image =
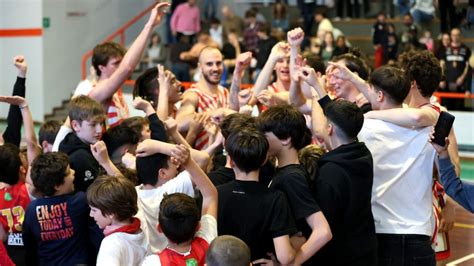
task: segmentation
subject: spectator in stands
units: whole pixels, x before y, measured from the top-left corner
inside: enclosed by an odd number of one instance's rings
[[[230,73],[234,71],[236,57],[244,51],[244,47],[243,43],[240,42],[238,36],[235,32],[231,30],[231,31],[228,32],[227,37],[222,49],[222,53],[224,58],[224,63],[227,69],[228,73]]]
[[[277,41],[274,37],[270,35],[270,30],[271,30],[268,24],[262,24],[259,28],[257,32],[259,39],[258,45],[256,50],[255,59],[257,60],[256,69],[256,75],[257,77],[261,70],[264,66],[267,61],[273,47],[277,42]]]
[[[154,32],[151,37],[151,38],[150,42],[146,51],[146,56],[144,60],[147,64],[148,68],[154,67],[158,64],[166,65],[167,61],[168,51],[166,46],[161,42],[161,38],[159,34],[155,32]]]
[[[217,9],[219,5],[219,1],[217,0],[204,0],[203,7],[203,17],[206,22],[212,21],[213,18],[216,18]]]
[[[402,16],[409,14],[410,10],[410,6],[413,0],[395,0],[394,3],[399,9],[399,14]]]
[[[326,17],[326,13],[318,11],[314,15],[314,19],[317,24],[317,28],[316,35],[321,43],[325,42],[324,41],[325,36],[326,32],[330,32],[332,33],[334,28],[330,20]]]
[[[441,60],[441,64],[444,70],[446,77],[446,87],[441,90],[451,92],[465,93],[466,95],[470,95],[471,87],[472,70],[469,65],[469,59],[471,55],[471,51],[468,46],[461,42],[461,31],[457,28],[451,29],[451,41],[450,46],[446,48],[444,56]],[[464,110],[464,99],[445,99],[443,102],[449,110]]]
[[[289,28],[289,21],[287,11],[287,7],[283,2],[279,1],[277,1],[273,6],[273,19],[271,24],[272,28],[277,28],[284,32],[287,32]]]
[[[220,22],[220,20],[214,17],[210,19],[210,24],[209,33],[212,40],[216,43],[217,43],[219,48],[221,49],[223,45],[223,28]]]
[[[175,74],[177,79],[181,81],[187,82],[191,81],[190,72],[190,66],[188,62],[180,58],[181,53],[188,51],[192,48],[192,44],[190,42],[189,36],[181,35],[177,37],[177,43],[171,44],[170,49],[170,53],[169,58],[170,56],[171,70]]]
[[[259,39],[257,32],[261,24],[257,21],[256,15],[257,15],[254,10],[250,9],[246,11],[245,16],[245,20],[247,25],[243,33],[243,38],[246,51],[250,51],[251,52],[255,55]]]
[[[202,50],[207,47],[211,47],[214,48],[219,49],[219,47],[218,43],[213,40],[208,32],[203,31],[198,34],[197,41],[191,48],[189,51],[182,52],[180,55],[180,59],[189,62],[193,65],[195,65]]]
[[[441,38],[436,41],[434,48],[434,53],[436,57],[440,60],[444,58],[446,49],[450,46],[451,40],[450,34],[448,33],[442,33]]]
[[[346,39],[345,36],[341,35],[337,37],[335,44],[335,48],[333,52],[333,57],[336,56],[338,56],[349,52],[349,48],[346,43]]]
[[[321,46],[320,56],[326,65],[331,59],[332,59],[334,51],[336,50],[333,33],[331,32],[326,32],[324,38],[324,40]]]
[[[223,19],[222,21],[224,37],[226,37],[230,32],[234,32],[238,37],[242,37],[245,26],[243,19],[236,15],[234,13],[231,8],[227,5],[222,6],[222,13]]]
[[[456,12],[455,1],[453,0],[445,0],[441,1],[437,1],[440,14],[440,29],[441,33],[447,33],[458,25],[458,19],[456,16]]]
[[[387,25],[386,23],[387,33],[386,31],[387,36],[386,43],[384,47],[384,63],[390,64],[394,64],[397,59],[399,42],[398,35],[397,37],[395,25],[392,23],[388,23]]]
[[[372,42],[374,46],[375,53],[374,58],[374,67],[376,68],[380,67],[383,63],[383,51],[387,41],[387,25],[385,21],[386,17],[384,12],[382,10],[377,16],[377,20],[376,22],[373,26],[372,33],[373,35]]]
[[[196,4],[196,0],[188,0],[187,2],[182,4],[178,5],[171,18],[171,30],[173,35],[177,38],[181,35],[189,36],[192,44],[195,40],[197,33],[201,32],[201,27],[200,12],[199,8]]]
[[[424,24],[424,25],[428,24],[433,20],[435,13],[434,0],[415,0],[415,2],[413,6],[410,11],[411,15],[412,15],[415,22],[415,23],[420,24]]]
[[[426,29],[423,33],[423,35],[419,40],[420,43],[425,45],[427,49],[428,50],[432,52],[434,49],[434,41],[432,37],[431,31],[427,30]]]

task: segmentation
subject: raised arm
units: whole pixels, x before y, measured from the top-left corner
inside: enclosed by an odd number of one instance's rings
[[[148,40],[153,30],[161,21],[161,19],[164,14],[164,8],[171,6],[166,2],[161,2],[156,5],[152,11],[148,21],[125,55],[116,71],[108,79],[98,83],[94,89],[90,92],[89,96],[101,103],[103,103],[110,99],[123,83],[130,75],[140,61]]]
[[[97,161],[106,171],[108,175],[115,176],[123,176],[121,172],[118,169],[112,162],[109,157],[105,143],[102,141],[100,141],[90,146],[92,154]]]
[[[14,105],[10,105],[7,117],[7,128],[3,134],[3,138],[6,143],[10,143],[16,146],[19,146],[21,141],[21,135],[22,115],[20,110],[18,106]],[[24,56],[20,55],[13,58],[13,63],[16,68],[18,72],[16,82],[15,82],[12,95],[15,96],[25,97],[25,93],[26,89],[25,85],[27,68],[27,64]]]
[[[267,89],[268,85],[269,85],[273,70],[275,65],[279,60],[289,56],[290,49],[289,45],[283,42],[279,42],[273,47],[268,59],[260,73],[255,83],[253,90],[253,95],[259,95],[263,90]],[[253,105],[257,104],[257,99],[253,97],[248,104]]]
[[[201,168],[202,169],[206,169],[208,165],[210,158],[209,154],[207,152],[194,149],[191,146],[186,140],[179,132],[177,129],[177,125],[176,121],[172,118],[168,118],[165,122],[165,125],[170,136],[175,142],[177,144],[181,144],[187,146],[190,151],[190,155],[193,159]]]
[[[241,87],[241,80],[246,70],[250,64],[252,57],[251,52],[244,52],[246,53],[239,54],[236,59],[235,67],[232,79],[232,83],[230,89],[230,109],[234,110],[238,112],[240,107],[239,106],[239,94]]]
[[[367,99],[369,99],[368,92],[368,83],[357,75],[357,74],[350,71],[347,67],[342,64],[331,62],[329,62],[329,65],[327,70],[326,73],[330,73],[338,78],[349,81],[354,84],[358,91],[362,93]]]
[[[171,86],[170,81],[171,83],[171,75],[166,73],[164,68],[161,64],[157,66],[158,70],[158,75],[159,91],[157,107],[156,113],[161,121],[165,121],[168,117],[169,111],[169,97],[168,92]]]
[[[34,130],[34,124],[29,107],[27,101],[23,97],[17,96],[0,96],[0,102],[4,102],[16,106],[20,109],[23,121],[25,132],[25,138],[27,146],[27,154],[28,164],[29,166],[39,153],[39,148],[37,139],[36,134]]]
[[[176,145],[175,149],[172,152],[172,157],[176,158],[176,159],[184,157],[186,153],[188,155],[188,159],[181,163],[191,176],[194,183],[200,191],[203,197],[202,210],[202,215],[210,215],[217,218],[217,190],[208,177],[192,158],[189,158],[189,150],[186,146],[182,145]]]

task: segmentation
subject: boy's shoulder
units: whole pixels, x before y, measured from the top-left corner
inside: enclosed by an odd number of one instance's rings
[[[79,191],[80,192],[73,193],[57,196],[38,198],[34,200],[30,203],[28,207],[27,212],[31,211],[36,213],[36,207],[42,205],[57,206],[55,205],[66,207],[70,210],[88,210],[88,206],[85,192]]]
[[[69,132],[59,146],[59,151],[62,152],[66,153],[70,158],[73,156],[79,156],[90,155],[92,158],[92,153],[90,150],[90,145],[87,144],[82,141],[74,132]]]

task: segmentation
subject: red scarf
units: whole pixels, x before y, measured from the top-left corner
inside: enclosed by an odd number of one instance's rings
[[[132,223],[128,225],[125,225],[114,230],[109,232],[105,232],[108,230],[104,230],[104,233],[105,237],[106,237],[114,233],[123,232],[123,233],[134,234],[138,231],[140,230],[140,224],[141,224],[139,219],[134,217],[133,219],[132,217]]]

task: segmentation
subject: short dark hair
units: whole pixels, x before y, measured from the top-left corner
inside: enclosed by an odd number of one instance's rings
[[[137,175],[139,182],[145,185],[150,185],[155,186],[158,181],[158,176],[159,170],[163,168],[167,169],[169,166],[168,162],[169,156],[159,153],[157,153],[152,155],[144,157],[136,157],[136,167]]]
[[[87,201],[90,206],[100,209],[103,215],[114,215],[118,221],[124,221],[133,217],[138,212],[137,199],[137,193],[133,183],[129,180],[123,177],[119,177],[104,175],[97,178],[87,189]]]
[[[377,90],[382,90],[388,97],[391,102],[395,104],[402,104],[404,100],[407,96],[409,92],[410,88],[410,82],[405,73],[400,69],[395,67],[389,66],[383,66],[378,68],[370,75],[369,82]]]
[[[127,127],[132,129],[140,138],[141,139],[143,127],[150,124],[148,119],[144,117],[138,116],[135,116],[124,119],[121,124]]]
[[[431,97],[438,87],[442,77],[442,71],[439,60],[428,50],[418,51],[412,51],[414,50],[402,53],[398,58],[398,62],[401,69],[404,70],[407,76],[410,81],[416,81],[418,89],[423,97]]]
[[[305,55],[306,63],[307,65],[315,70],[315,72],[320,72],[318,73],[324,74],[326,70],[326,67],[324,62],[320,56],[316,54],[309,53],[308,55]]]
[[[19,180],[19,171],[22,164],[20,156],[20,149],[16,146],[10,143],[5,143],[0,146],[0,182],[6,183],[10,185],[15,185]]]
[[[248,18],[256,18],[256,14],[257,15],[255,11],[252,9],[250,9],[245,12],[245,16],[243,17]]]
[[[99,103],[93,99],[89,97],[84,95],[80,95],[71,99],[68,106],[68,114],[71,121],[75,120],[82,124],[83,121],[99,119],[101,120],[105,118],[105,112],[103,106]]]
[[[31,178],[33,182],[34,186],[38,191],[46,196],[53,196],[56,191],[55,187],[64,184],[64,178],[69,174],[67,170],[70,163],[69,159],[67,155],[61,152],[49,152],[51,153],[42,154],[37,157],[33,162],[31,168]]]
[[[200,219],[200,212],[194,199],[186,194],[180,193],[172,193],[174,194],[165,195],[160,204],[159,218],[159,223],[162,230],[166,237],[173,243],[179,244],[193,239],[195,233]]]
[[[94,68],[96,72],[99,77],[101,76],[101,70],[99,69],[99,65],[106,66],[108,62],[111,58],[118,57],[122,57],[124,56],[126,52],[125,48],[121,45],[117,43],[113,42],[107,42],[105,43],[96,45],[93,50],[92,61],[92,65]]]
[[[332,59],[333,62],[341,61],[341,60],[345,62],[345,66],[352,72],[356,72],[362,80],[367,80],[369,77],[369,71],[367,66],[360,56],[361,56],[359,50],[355,49],[348,53],[337,56]]]
[[[269,144],[264,134],[256,129],[254,128],[241,128],[232,132],[225,141],[225,149],[232,160],[238,168],[246,173],[260,169],[266,160]]]
[[[140,97],[148,101],[157,101],[157,99],[153,99],[152,91],[156,88],[159,88],[159,84],[157,79],[158,75],[158,71],[157,67],[153,67],[148,69],[141,74],[136,80],[133,91],[133,98],[138,97]]]
[[[258,128],[263,132],[271,132],[281,140],[291,137],[291,142],[294,148],[298,150],[311,143],[312,134],[306,125],[306,121],[302,113],[298,111],[295,107],[285,104],[284,104],[271,107],[260,115],[257,119]]]
[[[61,121],[57,120],[50,120],[43,123],[39,130],[39,141],[40,145],[43,141],[49,142],[47,143],[53,144],[55,140],[57,134],[59,130],[63,123]]]
[[[223,235],[214,239],[211,243],[208,249],[206,256],[206,265],[211,266],[219,266],[223,265],[232,266],[246,266],[250,265],[251,261],[251,253],[249,248],[245,242],[236,237],[229,235]]]
[[[271,26],[267,23],[264,23],[260,24],[257,30],[259,32],[265,33],[266,35],[270,35],[271,31]]]
[[[340,129],[341,129],[345,136],[350,139],[356,139],[358,134],[362,128],[364,122],[364,118],[363,111],[355,104],[346,100],[336,100],[331,102],[324,108],[324,113],[328,120],[336,125]]]
[[[220,125],[221,133],[226,140],[230,133],[242,127],[246,127],[255,126],[255,118],[249,115],[238,113],[234,113],[225,117],[221,124]]]
[[[108,154],[111,155],[120,147],[127,144],[135,145],[138,144],[140,136],[133,129],[122,124],[117,125],[117,126],[109,128],[103,135],[102,139],[107,146]]]

